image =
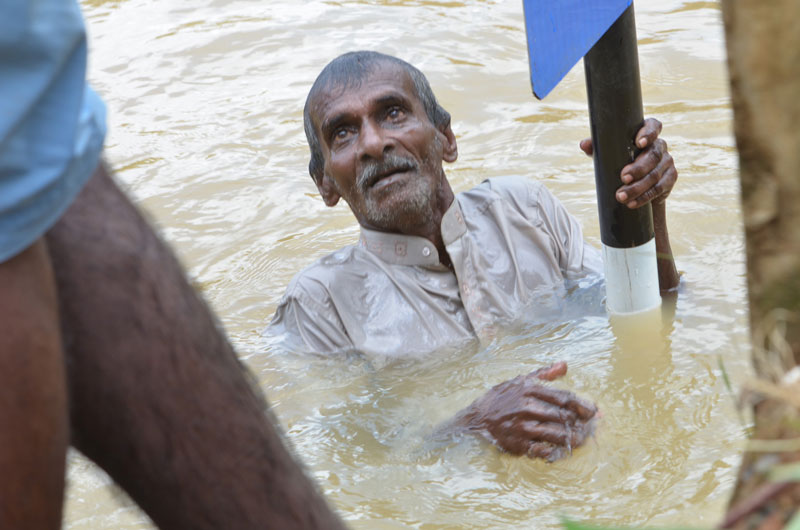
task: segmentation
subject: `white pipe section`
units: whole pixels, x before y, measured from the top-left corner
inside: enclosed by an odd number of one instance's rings
[[[660,306],[661,302],[658,279],[655,238],[651,238],[648,242],[636,247],[623,249],[610,247],[603,244],[603,256],[606,284],[606,305],[609,313],[621,315],[646,311]]]

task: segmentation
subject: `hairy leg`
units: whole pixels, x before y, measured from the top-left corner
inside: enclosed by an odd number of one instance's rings
[[[74,205],[48,235],[57,281],[67,369],[73,444],[112,476],[162,529],[344,528],[286,449],[269,416],[265,402],[239,362],[209,308],[188,283],[177,260],[100,166]]]
[[[60,527],[68,430],[64,363],[58,319],[55,284],[46,243],[40,239],[22,253],[0,265],[0,373],[3,379],[0,389],[0,528],[55,529]]]

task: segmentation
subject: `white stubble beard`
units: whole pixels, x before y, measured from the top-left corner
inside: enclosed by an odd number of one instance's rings
[[[400,191],[405,196],[395,208],[381,208],[377,201],[372,195],[372,190],[368,188],[361,190],[365,198],[366,220],[376,227],[389,230],[398,227],[399,221],[405,218],[414,219],[414,225],[428,224],[432,222],[434,217],[434,210],[442,185],[441,178],[429,179],[420,174],[421,167],[417,166],[416,170],[418,174],[414,179],[406,183],[406,188]],[[438,136],[433,139],[435,148],[430,151],[422,162],[423,167],[436,167],[430,162],[434,152],[440,150],[442,146],[441,141]]]

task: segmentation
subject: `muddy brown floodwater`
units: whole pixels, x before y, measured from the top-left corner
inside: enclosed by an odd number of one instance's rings
[[[213,305],[239,351],[261,382],[290,440],[334,506],[354,529],[557,528],[561,514],[602,525],[710,525],[719,520],[734,481],[747,423],[737,415],[724,373],[736,387],[749,373],[743,246],[720,13],[717,2],[640,0],[636,3],[645,114],[660,118],[681,176],[668,204],[670,233],[683,282],[673,321],[660,332],[641,333],[612,328],[601,308],[602,285],[588,285],[531,316],[532,324],[509,331],[490,344],[413,359],[307,359],[279,353],[260,336],[292,274],[311,261],[357,239],[358,229],[347,207],[325,208],[308,176],[301,110],[308,87],[326,62],[343,51],[367,48],[399,55],[426,72],[440,100],[451,113],[461,158],[447,170],[455,190],[464,190],[493,175],[520,174],[543,181],[581,221],[589,242],[600,245],[591,164],[577,146],[589,131],[582,65],[578,65],[544,102],[531,96],[520,0],[231,1],[82,0],[90,31],[90,79],[108,103],[110,132],[106,152],[121,182],[176,248],[194,280]],[[433,428],[496,383],[558,360],[569,362],[569,374],[555,384],[595,400],[604,414],[594,438],[570,457],[552,464],[504,455],[477,439],[434,445],[427,436]],[[65,520],[69,530],[151,528],[151,524],[103,473],[77,454],[71,454]]]

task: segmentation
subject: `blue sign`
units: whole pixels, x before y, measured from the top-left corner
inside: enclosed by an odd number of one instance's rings
[[[569,71],[592,47],[633,1],[631,0],[523,0],[532,88],[535,96],[540,99],[544,98],[561,80]]]

